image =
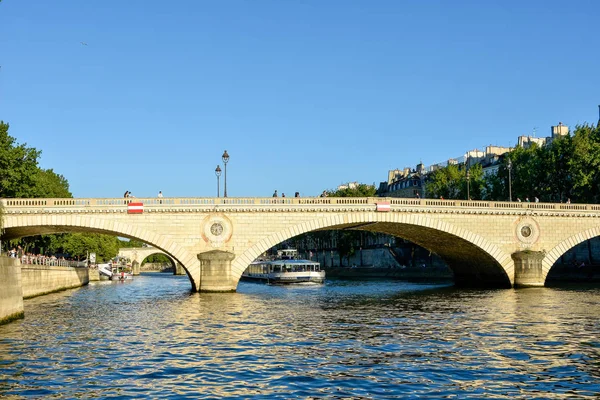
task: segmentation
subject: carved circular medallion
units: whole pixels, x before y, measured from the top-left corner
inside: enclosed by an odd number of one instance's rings
[[[204,241],[211,245],[213,247],[221,247],[227,243],[231,237],[233,229],[231,221],[224,215],[219,213],[220,214],[213,214],[206,217],[201,224],[201,235]]]
[[[521,243],[522,247],[529,247],[537,242],[540,235],[540,231],[539,226],[533,218],[528,216],[518,219],[516,227],[515,232],[517,240]]]
[[[217,222],[216,222],[212,224],[210,228],[211,233],[215,236],[220,236],[223,232],[223,227],[221,223]]]

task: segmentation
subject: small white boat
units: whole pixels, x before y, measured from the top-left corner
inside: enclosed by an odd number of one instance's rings
[[[322,284],[325,280],[325,271],[320,269],[320,263],[309,260],[297,259],[297,250],[293,249],[287,249],[283,250],[278,250],[278,257],[274,260],[265,260],[252,262],[243,273],[242,278],[246,280],[263,281],[272,284]]]
[[[112,280],[121,281],[129,280],[133,279],[133,274],[125,271],[121,269],[120,271],[118,268],[114,270],[112,276],[108,279]]]
[[[120,281],[129,280],[133,279],[133,274],[125,271],[124,267],[116,264],[114,265],[111,263],[104,264],[98,264],[98,270],[100,275],[107,277],[111,280],[115,280]]]

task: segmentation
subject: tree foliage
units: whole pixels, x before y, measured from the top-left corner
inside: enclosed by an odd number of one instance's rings
[[[94,233],[67,233],[65,234],[42,235],[38,237],[21,239],[19,243],[22,245],[25,251],[37,254],[60,254],[77,259],[84,259],[88,257],[89,253],[96,253],[97,262],[104,262],[115,257],[118,253],[119,248],[123,247],[124,242],[113,236]]]
[[[14,137],[9,135],[9,124],[0,121],[0,197],[9,198],[28,198],[51,197],[69,198],[73,196],[69,190],[68,181],[61,175],[57,174],[51,169],[43,169],[39,167],[38,160],[42,152],[25,144],[19,144]]]
[[[476,199],[482,198],[486,191],[486,182],[481,165],[477,164],[471,165],[468,169],[463,165],[452,164],[444,168],[439,169],[433,172],[428,179],[425,185],[425,192],[428,197],[433,198],[456,199],[466,199],[469,197]]]
[[[572,181],[572,194],[580,202],[597,203],[600,199],[600,124],[594,128],[590,125],[578,126],[572,139],[573,143],[572,147],[573,157],[568,162],[569,170]]]
[[[470,168],[471,184],[471,197],[477,199],[505,201],[509,199],[509,181],[513,201],[518,198],[522,200],[537,198],[543,202],[564,202],[568,199],[582,203],[598,203],[600,199],[600,125],[577,125],[572,135],[554,139],[550,144],[541,147],[536,145],[527,148],[519,147],[504,155],[496,173],[485,176],[479,165]],[[428,179],[426,186],[427,197],[455,199],[465,199],[465,169],[452,165],[432,173]],[[509,159],[511,164],[509,178]]]
[[[19,144],[15,138],[9,135],[9,124],[0,120],[0,197],[9,198],[68,198],[72,197],[67,179],[53,170],[39,167],[40,151],[25,144]],[[78,250],[74,253],[75,241],[80,240],[79,248],[90,244],[92,236],[63,234],[59,235],[47,235],[24,238],[18,241],[25,249],[44,249],[44,252],[57,249],[70,254],[82,255],[83,251]],[[89,251],[97,249],[99,245],[107,242],[96,237],[96,245],[90,247]],[[108,248],[99,253],[107,253],[112,250]],[[64,241],[64,246],[58,244]]]
[[[370,185],[361,183],[351,187],[347,187],[339,189],[325,191],[329,197],[372,197],[376,196],[377,190],[374,185]]]

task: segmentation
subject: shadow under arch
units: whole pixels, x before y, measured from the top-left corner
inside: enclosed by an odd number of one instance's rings
[[[451,224],[422,215],[406,214],[367,213],[352,219],[351,224],[342,216],[331,216],[289,227],[264,238],[248,249],[234,261],[232,273],[238,281],[248,264],[274,245],[301,234],[314,231],[350,229],[389,234],[408,240],[435,253],[443,259],[453,271],[456,286],[477,286],[511,288],[514,282],[514,262],[509,255],[477,234]]]
[[[14,219],[5,217],[2,237],[6,239],[14,239],[22,237],[62,233],[98,233],[134,239],[150,244],[181,264],[192,284],[192,291],[198,291],[198,282],[193,278],[199,275],[199,267],[196,258],[185,249],[166,237],[155,232],[139,228],[135,228],[135,234],[127,233],[129,225],[119,222],[96,217],[92,218],[84,216],[63,221],[59,216],[48,224],[39,224],[39,219],[34,216],[20,216]]]
[[[578,245],[588,240],[600,236],[600,226],[588,229],[567,238],[558,244],[548,252],[542,261],[542,279],[545,285],[552,268],[553,268],[559,258]]]

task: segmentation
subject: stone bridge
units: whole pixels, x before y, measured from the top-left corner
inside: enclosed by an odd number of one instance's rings
[[[4,210],[4,239],[63,232],[95,232],[137,239],[163,251],[183,266],[195,291],[234,291],[245,268],[257,257],[270,248],[294,236],[313,231],[335,229],[348,229],[387,233],[409,240],[439,255],[455,273],[455,284],[505,287],[518,286],[543,286],[550,270],[559,257],[576,245],[600,234],[600,205],[496,202],[389,198],[242,198],[56,199],[1,199]]]
[[[131,260],[134,275],[139,275],[142,262],[148,257],[155,254],[163,254],[170,259],[174,269],[174,275],[182,275],[185,273],[182,266],[178,263],[167,253],[157,248],[151,247],[130,247],[126,248],[120,248],[118,254],[119,257],[123,257]]]

